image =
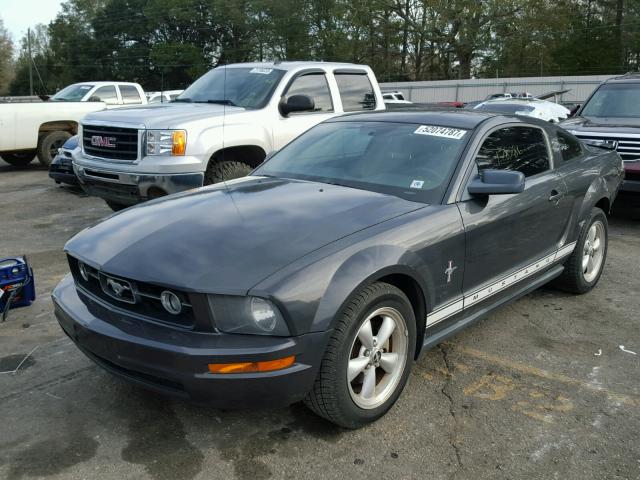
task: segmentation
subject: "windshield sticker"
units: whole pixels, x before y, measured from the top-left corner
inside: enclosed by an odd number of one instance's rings
[[[466,133],[466,130],[459,129],[446,127],[426,125],[422,125],[414,131],[414,134],[428,135],[459,140],[463,138]]]
[[[423,187],[424,183],[424,181],[418,180],[413,180],[410,186],[410,188],[416,189],[420,189]]]
[[[269,74],[273,71],[273,69],[265,68],[252,68],[250,71],[250,73],[264,74],[268,75]]]

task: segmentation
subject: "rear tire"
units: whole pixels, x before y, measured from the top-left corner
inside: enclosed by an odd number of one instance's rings
[[[214,161],[210,162],[205,173],[204,181],[204,185],[208,185],[243,177],[249,174],[253,170],[250,166],[244,163],[237,161],[233,161],[220,161],[216,162]]]
[[[25,151],[27,152],[4,153],[0,156],[4,161],[12,166],[21,167],[28,165],[35,157],[37,151]]]
[[[54,131],[45,134],[40,137],[38,142],[37,155],[40,162],[43,166],[49,167],[59,148],[63,146],[66,141],[72,136],[69,132],[63,131]]]
[[[122,204],[117,202],[114,202],[109,200],[105,200],[106,204],[115,212],[117,212],[129,207],[129,205]]]
[[[318,415],[341,427],[352,429],[359,428],[380,418],[393,406],[406,384],[415,352],[416,334],[416,323],[412,307],[406,295],[399,289],[386,283],[376,282],[364,288],[339,315],[337,323],[332,333],[313,387],[303,402]]]
[[[603,271],[608,247],[608,222],[605,214],[600,208],[594,207],[589,218],[578,239],[574,251],[564,264],[565,269],[555,283],[557,287],[572,293],[582,294],[591,290],[597,283]]]

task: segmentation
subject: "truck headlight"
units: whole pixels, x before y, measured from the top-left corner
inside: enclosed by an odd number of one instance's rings
[[[182,130],[146,130],[146,155],[151,156],[181,156],[185,155],[186,147],[186,131]]]
[[[266,299],[258,297],[223,295],[209,295],[208,298],[216,326],[219,330],[226,333],[251,334],[281,336],[287,336],[291,334],[280,311],[273,303]]]

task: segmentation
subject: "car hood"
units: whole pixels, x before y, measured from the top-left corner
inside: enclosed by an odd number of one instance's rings
[[[616,134],[631,133],[640,134],[640,118],[595,117],[583,117],[579,116],[567,120],[561,123],[561,127],[573,132],[596,132]]]
[[[426,206],[396,197],[357,189],[311,182],[261,177],[246,177],[240,180],[199,189],[127,209],[80,233],[69,241],[65,248],[70,254],[110,274],[189,291],[235,294],[243,294],[260,281],[295,260],[329,243],[363,229]]]
[[[184,127],[185,123],[205,119],[215,122],[215,118],[225,115],[232,115],[247,111],[243,108],[213,104],[172,102],[114,109],[90,114],[83,118],[82,124],[90,124],[94,122],[101,122],[124,124],[129,124],[137,128],[162,129]]]

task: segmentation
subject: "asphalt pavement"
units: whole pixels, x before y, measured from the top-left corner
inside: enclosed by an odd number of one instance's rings
[[[328,478],[345,479],[640,479],[640,216],[639,201],[630,197],[620,198],[610,222],[610,245],[605,271],[597,288],[583,296],[574,296],[546,287],[504,308],[427,353],[414,364],[409,382],[397,405],[379,422],[357,431],[344,431],[312,415],[302,404],[274,410],[224,411],[196,406],[140,390],[104,372],[81,354],[62,332],[53,315],[49,292],[69,270],[62,249],[67,238],[111,213],[103,201],[54,184],[36,163],[25,169],[13,169],[0,161],[0,257],[26,253],[35,271],[37,299],[31,307],[12,310],[7,323],[0,323],[0,372],[17,372],[0,374],[0,477],[11,480],[37,478],[68,479],[237,479],[242,480]]]

